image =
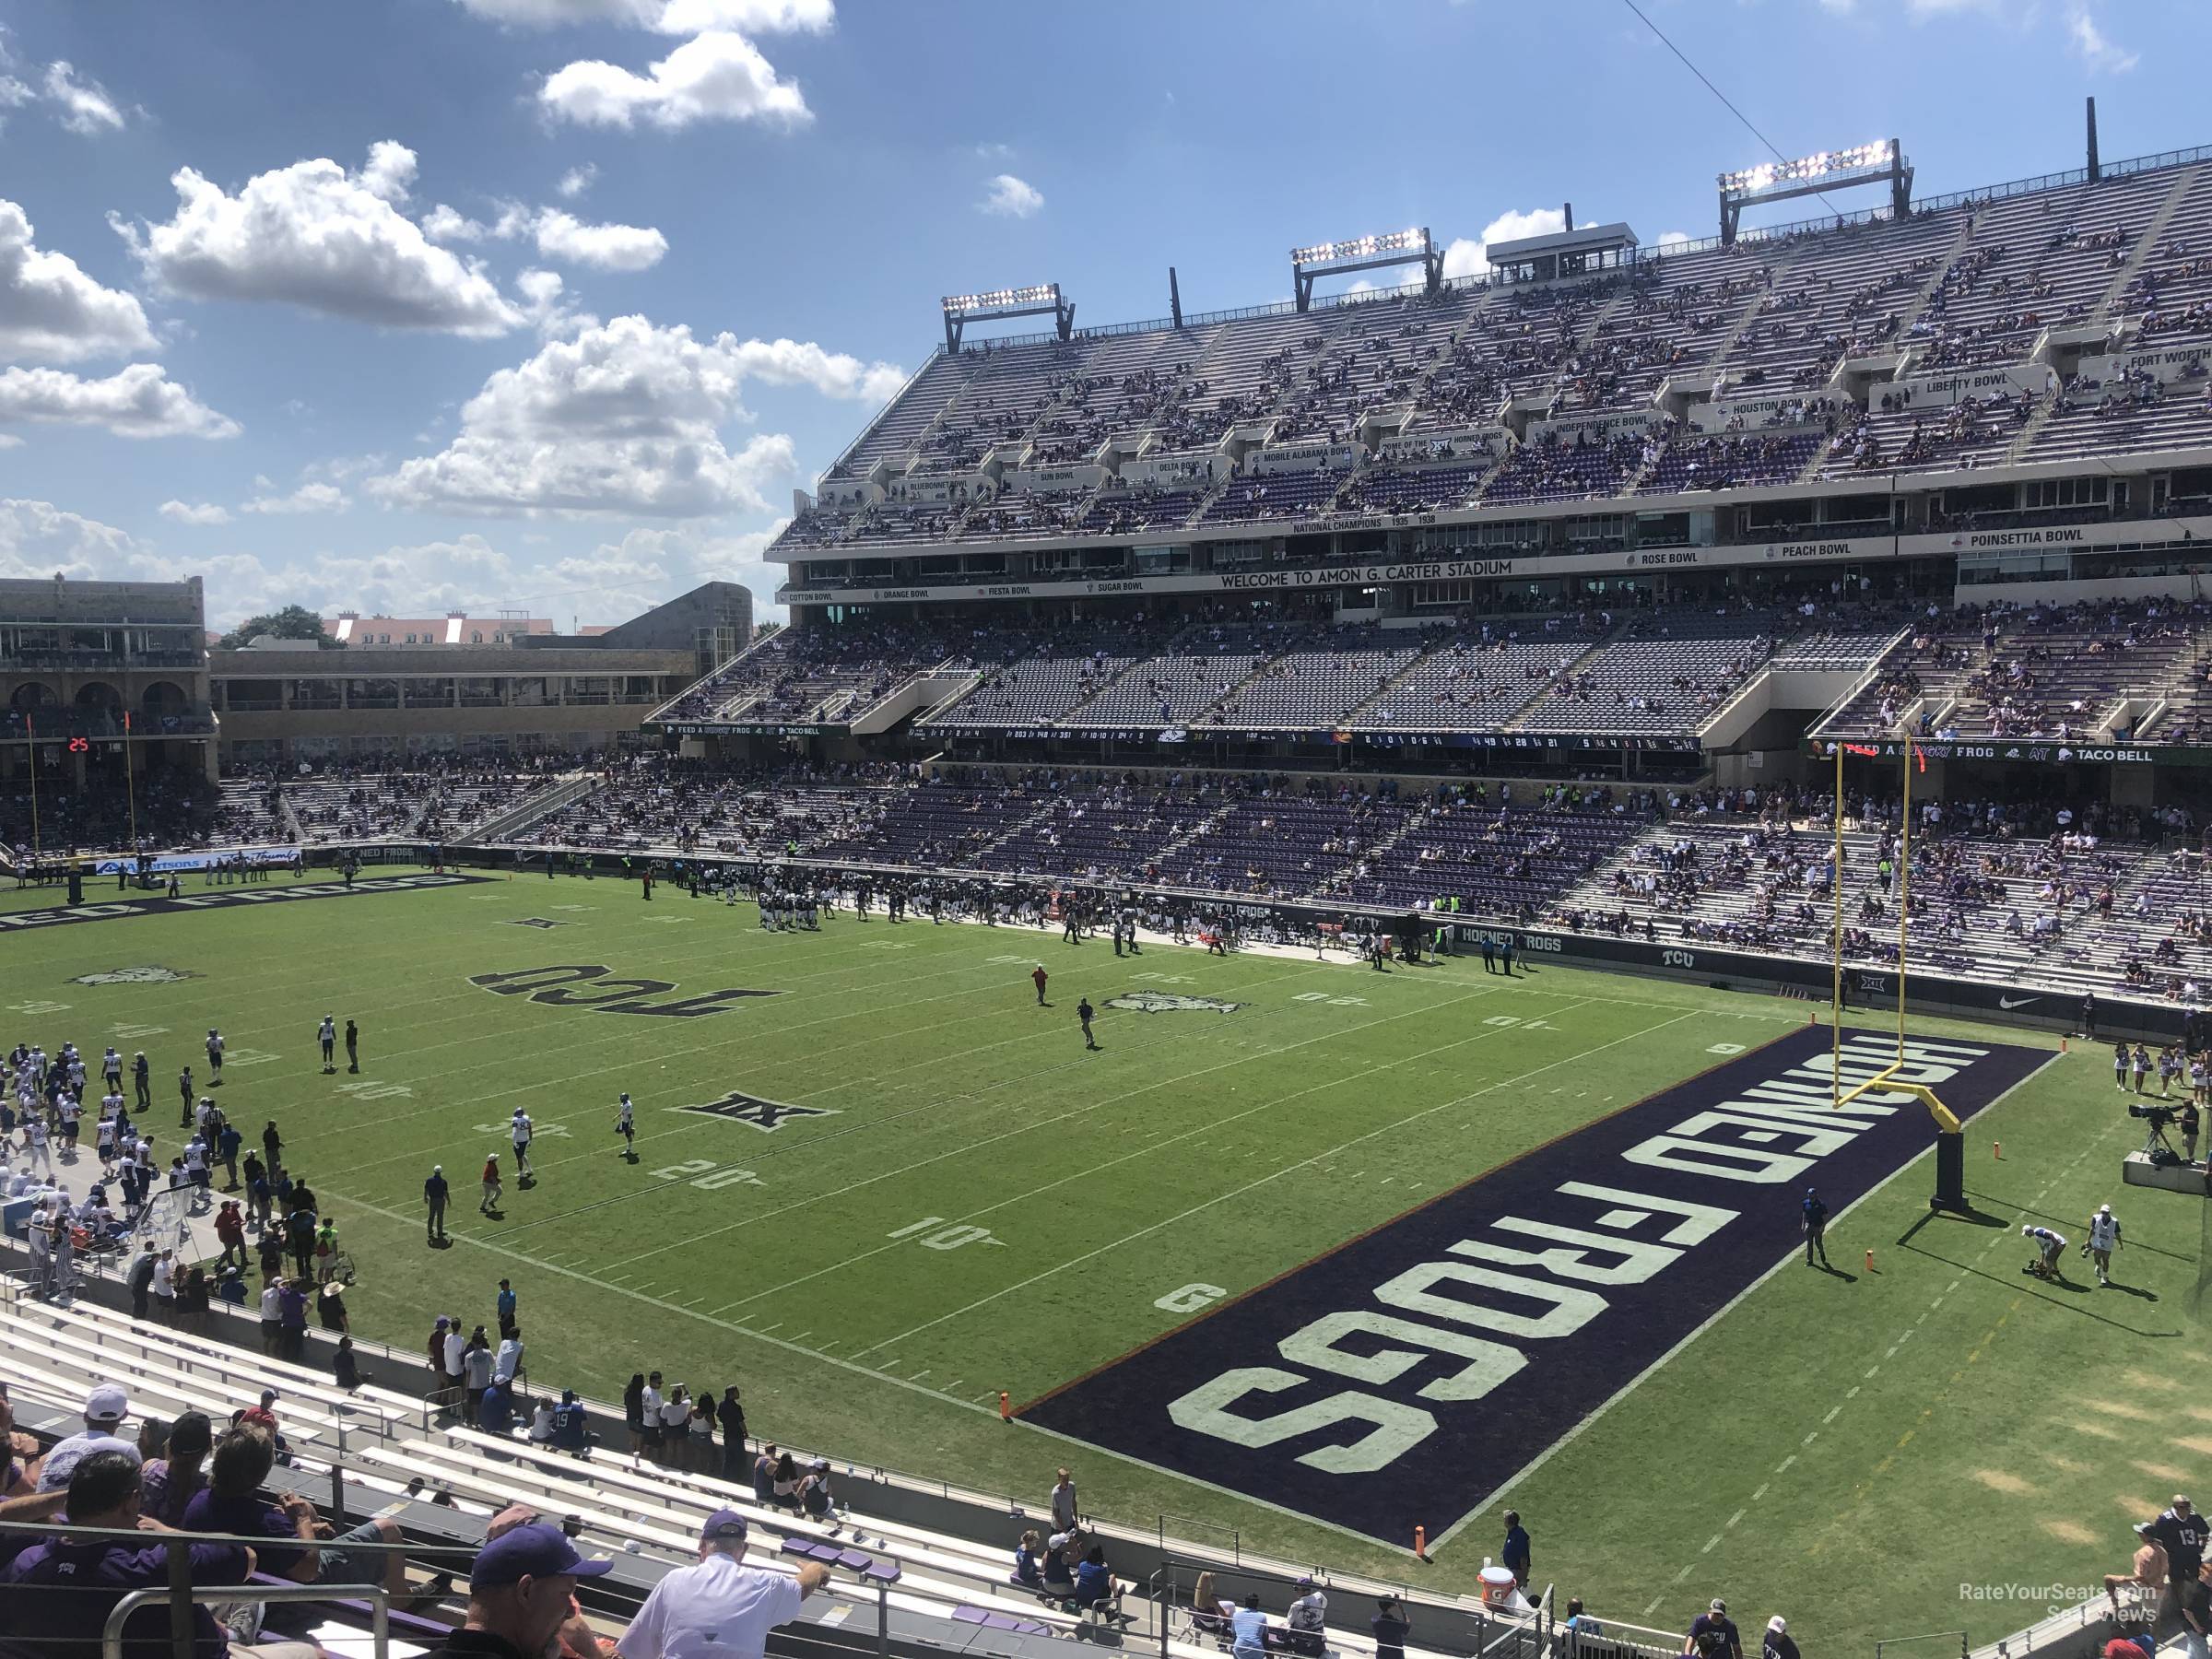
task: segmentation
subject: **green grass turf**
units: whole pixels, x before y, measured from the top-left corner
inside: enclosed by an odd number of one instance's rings
[[[1249,1547],[1464,1592],[1499,1533],[1493,1510],[1422,1567],[1384,1547],[996,1418],[996,1391],[1031,1398],[1179,1323],[1154,1300],[1193,1280],[1245,1289],[1498,1162],[1712,1065],[1715,1041],[1753,1044],[1806,1021],[1806,1005],[1547,967],[1509,983],[1463,961],[1382,976],[1353,966],[1155,947],[1135,962],[1044,933],[835,919],[821,935],[764,935],[752,913],[615,882],[518,878],[478,887],[76,924],[0,939],[0,1037],[103,1047],[116,1025],[168,1028],[118,1042],[154,1060],[156,1135],[173,1134],[176,1070],[215,1023],[232,1045],[223,1103],[252,1141],[272,1115],[361,1268],[355,1327],[413,1351],[438,1311],[488,1322],[497,1278],[516,1280],[534,1381],[612,1397],[639,1368],[699,1386],[742,1385],[755,1432],[1041,1503],[1054,1464],[1076,1465],[1087,1507],[1133,1524],[1239,1530]],[[2197,1277],[2201,1204],[2119,1187],[2118,1160],[2136,1140],[2095,1049],[2058,1060],[1971,1125],[1969,1189],[2000,1226],[1926,1218],[1924,1163],[1831,1225],[1830,1252],[1855,1279],[1783,1269],[1507,1495],[1535,1531],[1536,1577],[1616,1618],[1676,1628],[1722,1593],[1749,1632],[1775,1609],[1822,1649],[1944,1629],[1991,1640],[2041,1615],[2046,1603],[1962,1601],[1961,1583],[2096,1583],[2173,1488],[2212,1486],[2212,1412],[2200,1403],[2205,1334],[2184,1315]],[[680,995],[740,985],[780,993],[703,1019],[620,1017],[489,994],[468,975],[579,961],[678,983]],[[2107,1198],[2124,1215],[2124,1292],[2045,1288],[2020,1276],[2019,1218],[2045,1217],[2070,1235]],[[517,1103],[538,1122],[536,1188],[508,1186],[503,1220],[477,1217],[476,1173]],[[1245,1002],[1236,1016],[1100,1013],[1100,1054],[1082,1052],[1073,1005],[1147,985]],[[365,1082],[409,1091],[364,1101],[320,1074],[313,1029],[324,1011],[362,1022]],[[666,1110],[735,1089],[833,1111],[775,1131]],[[425,1250],[419,1186],[433,1160],[453,1179],[453,1250]],[[180,984],[76,986],[74,976],[148,963],[194,973]],[[932,1250],[904,1230],[934,1216],[996,1240]],[[624,1164],[610,1126],[619,1089],[637,1098],[640,1161]],[[1030,960],[1049,967],[1053,1009],[1034,1006]],[[2048,1041],[1930,1020],[1919,1031]],[[547,933],[506,924],[527,915],[571,924]]]

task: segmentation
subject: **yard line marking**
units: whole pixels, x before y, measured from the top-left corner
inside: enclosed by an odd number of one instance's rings
[[[1823,1426],[1832,1424],[1834,1419],[1841,1412],[1842,1406],[1839,1405],[1830,1409],[1822,1419]]]
[[[1716,1532],[1706,1543],[1700,1551],[1700,1555],[1710,1554],[1714,1547],[1722,1541],[1723,1535]]]
[[[1576,1064],[1595,1053],[1629,1041],[1641,1040],[1664,1028],[1692,1017],[1687,1014],[1542,1065],[1517,1077],[1495,1082],[1459,1099],[1443,1101],[1368,1132],[1336,1147],[1296,1161],[1238,1188],[1214,1195],[1175,1216],[1139,1230],[980,1299],[859,1351],[868,1354],[967,1313],[1126,1244],[1151,1234],[1233,1198],[1238,1197],[1299,1170],[1309,1167],[1320,1159],[1340,1154],[1353,1147],[1381,1135],[1394,1133],[1438,1112],[1453,1110],[1465,1104],[1466,1100],[1514,1086],[1559,1065]],[[1422,1054],[1381,1064],[1343,1081],[1347,1083],[1435,1053],[1483,1040],[1485,1035],[1497,1035],[1511,1028],[1494,1028]],[[1004,1206],[1003,1203],[971,1212],[964,1220],[971,1220]],[[1319,1089],[1341,1087],[1341,1083],[1324,1083],[1311,1086],[1298,1094],[1312,1093]],[[1179,1137],[1173,1137],[1147,1150],[1160,1150]],[[1242,1117],[1269,1108],[1260,1107],[1237,1115]],[[1086,1176],[1097,1172],[1093,1170],[1082,1172]],[[1441,1545],[1445,1539],[1441,1535],[1437,1542]]]
[[[1664,1599],[1664,1595],[1654,1599],[1643,1608],[1641,1617],[1647,1618],[1659,1606]]]
[[[1763,1482],[1752,1495],[1752,1501],[1756,1502],[1762,1498],[1768,1489],[1771,1483]]]
[[[1818,1438],[1818,1431],[1815,1430],[1806,1434],[1801,1442],[1801,1446],[1808,1446]]]
[[[1739,1508],[1730,1518],[1724,1526],[1724,1531],[1732,1529],[1737,1525],[1748,1511]]]
[[[1161,1089],[1184,1088],[1197,1078],[1223,1070],[1243,1066],[1253,1056],[1241,1051],[1215,1065],[1147,1083],[1104,1099],[1074,1107],[1054,1116],[1026,1121],[1010,1129],[841,1186],[654,1249],[611,1265],[622,1265],[669,1251],[685,1250],[716,1237],[889,1180],[898,1179],[947,1159],[964,1157],[998,1143],[1038,1132]],[[1023,1202],[1074,1181],[1088,1179],[1099,1171],[1202,1133],[1213,1133],[1251,1115],[1324,1087],[1337,1087],[1371,1074],[1433,1055],[1510,1028],[1487,1028],[1471,1035],[1416,1054],[1371,1066],[1338,1082],[1314,1086],[1196,1127],[1183,1135],[1151,1144],[1135,1153],[1091,1167],[1019,1195],[956,1218],[967,1222],[1011,1203]],[[1348,1030],[1361,1030],[1441,1010],[1434,1007],[1385,1016],[1338,1030],[1317,1032],[1313,1036],[1263,1051],[1269,1057],[1338,1040]],[[888,1243],[853,1255],[844,1256],[825,1267],[743,1298],[740,1304],[762,1299],[870,1258],[896,1246]],[[1478,988],[1441,1006],[1448,1007],[1493,993]],[[961,1056],[950,1056],[930,1064],[940,1066],[956,1063]]]
[[[1777,1476],[1783,1473],[1797,1461],[1796,1455],[1794,1453],[1787,1456],[1782,1464],[1778,1465],[1774,1472]]]
[[[1030,1123],[982,1141],[971,1141],[932,1159],[907,1165],[900,1171],[892,1171],[819,1195],[824,1198],[839,1196],[862,1185],[906,1172],[947,1157],[957,1157],[981,1147],[1093,1111],[1103,1105],[1115,1104],[1153,1088],[1170,1087],[1171,1082],[1164,1081],[1129,1091],[1109,1100],[1077,1108],[1058,1117]],[[956,1066],[961,1062],[994,1049],[1013,1046],[1042,1038],[1051,1039],[1055,1033],[1043,1030],[1032,1030],[1020,1037],[1003,1040],[950,1054],[936,1056],[904,1066],[856,1076],[853,1081],[880,1085],[885,1078],[908,1071],[927,1070],[934,1076],[948,1066]],[[756,1158],[772,1156],[782,1151],[796,1152],[817,1148],[826,1141],[847,1135],[860,1133],[885,1123],[926,1112],[942,1112],[943,1098],[933,1094],[929,1100],[888,1117],[874,1117],[843,1129],[818,1133],[783,1147],[766,1148],[751,1155]],[[532,1221],[520,1223],[503,1230],[500,1236],[510,1236],[530,1228],[559,1223],[593,1209],[627,1202],[640,1196],[649,1197],[668,1190],[671,1182],[629,1194],[619,1194]],[[1406,1010],[1349,1029],[1362,1030],[1369,1026],[1440,1011],[1474,997],[1492,994],[1488,989],[1478,988],[1465,995],[1429,1008]],[[808,1199],[730,1224],[700,1236],[708,1238],[786,1213],[790,1210],[818,1200]],[[1035,1084],[1038,1074],[1033,1072],[1009,1077],[987,1087],[982,1093]],[[1241,1052],[1235,1057],[1196,1072],[1183,1073],[1179,1080],[1185,1080],[1241,1064],[1248,1056]],[[607,1265],[624,1265],[666,1251],[685,1248],[692,1240],[665,1245]],[[1323,1033],[1298,1042],[1263,1052],[1269,1056],[1326,1040],[1335,1034]],[[793,1095],[794,1100],[808,1100],[847,1086],[840,1083],[822,1089],[798,1092]],[[1282,974],[1265,981],[1245,982],[1253,985],[1278,983],[1300,974]],[[1071,1076],[1078,1062],[1070,1061],[1051,1069]],[[1163,1038],[1142,1046],[1147,1050],[1165,1046],[1171,1039]],[[811,1058],[816,1060],[845,1052],[842,1048],[821,1052]],[[582,1153],[552,1161],[557,1164],[569,1162],[579,1157],[590,1157],[590,1153]],[[979,1094],[967,1097],[982,1104],[982,1098]],[[712,1124],[714,1119],[701,1119],[701,1124]],[[681,1127],[688,1129],[700,1125],[688,1124]],[[394,1160],[387,1159],[375,1161],[382,1163]],[[404,1156],[418,1157],[418,1152]],[[1244,988],[1234,984],[1230,989]]]

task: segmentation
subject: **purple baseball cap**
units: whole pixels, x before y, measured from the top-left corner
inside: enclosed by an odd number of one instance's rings
[[[610,1571],[612,1560],[590,1560],[581,1557],[559,1526],[541,1523],[516,1527],[487,1544],[476,1558],[470,1576],[472,1587],[478,1589],[512,1585],[525,1577],[545,1578],[562,1576],[593,1577]]]

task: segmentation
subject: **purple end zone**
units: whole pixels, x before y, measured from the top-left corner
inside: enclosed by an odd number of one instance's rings
[[[1435,1539],[1788,1254],[1803,1249],[1802,1202],[1809,1185],[1838,1213],[1930,1147],[1933,1124],[1917,1098],[1884,1092],[1836,1113],[1830,1105],[1830,1030],[1807,1026],[1495,1169],[1210,1312],[1023,1408],[1024,1419],[1164,1468],[1392,1543],[1408,1543],[1418,1524]],[[2051,1052],[2005,1044],[1910,1039],[1902,1081],[1926,1084],[1964,1120],[2051,1060]],[[1894,1035],[1847,1033],[1841,1073],[1849,1086],[1896,1058]]]

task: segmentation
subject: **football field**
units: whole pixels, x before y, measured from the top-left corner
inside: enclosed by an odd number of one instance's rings
[[[1749,1631],[1776,1610],[1823,1647],[1939,1630],[1989,1641],[2042,1615],[2050,1598],[1991,1597],[1987,1586],[2094,1586],[2172,1491],[2212,1485],[2212,1427],[2194,1321],[2202,1201],[2120,1186],[2119,1159],[2141,1140],[2098,1049],[2065,1054],[2045,1035],[1916,1022],[1912,1062],[1967,1122],[1969,1218],[1929,1218],[1929,1120],[1901,1097],[1837,1119],[1824,1100],[1830,1037],[1799,1003],[1546,966],[1504,978],[1470,957],[1382,973],[1345,961],[1154,947],[1132,959],[1047,932],[834,916],[819,933],[764,934],[751,908],[563,877],[392,885],[381,870],[348,895],[186,886],[202,906],[0,929],[0,1039],[148,1053],[157,1154],[176,1150],[177,1073],[218,1025],[230,1053],[218,1099],[252,1146],[272,1117],[359,1267],[355,1331],[415,1352],[439,1312],[488,1324],[498,1278],[515,1280],[533,1384],[615,1398],[636,1370],[700,1388],[741,1385],[755,1434],[1042,1504],[1055,1465],[1074,1466],[1087,1510],[1305,1559],[1464,1592],[1517,1506],[1535,1535],[1535,1577],[1616,1618],[1677,1629],[1718,1594]],[[2025,1219],[2068,1234],[2108,1200],[2126,1227],[2110,1290],[2069,1248],[2058,1286],[2023,1277]],[[325,1012],[361,1026],[361,1073],[323,1076],[314,1031]],[[1803,1265],[1797,1215],[1807,1183],[1833,1206],[1827,1273]],[[434,1162],[453,1180],[452,1247],[426,1247],[421,1183]],[[535,1120],[535,1182],[517,1183],[506,1131],[517,1106]],[[498,1212],[479,1214],[477,1171],[496,1151],[506,1182]],[[1874,1016],[1852,1045],[1868,1068],[1895,1046]],[[637,1103],[636,1160],[613,1131],[621,1091]],[[0,896],[0,923],[54,903],[38,891]],[[1074,1009],[1098,1007],[1090,1053]],[[1435,1559],[1408,1559],[1417,1523]]]

